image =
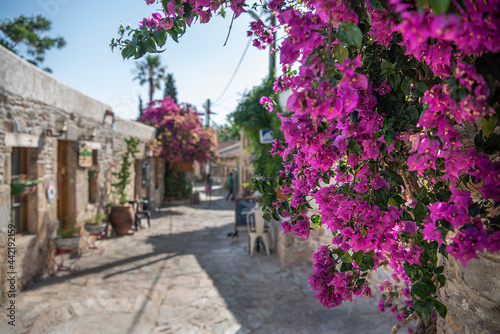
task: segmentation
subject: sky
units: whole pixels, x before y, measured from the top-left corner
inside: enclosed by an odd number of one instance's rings
[[[143,17],[150,17],[158,5],[148,6],[144,0],[22,0],[22,1],[0,1],[0,21],[14,18],[22,14],[26,16],[41,14],[52,22],[51,31],[45,35],[51,37],[62,36],[67,43],[64,48],[48,50],[41,67],[50,67],[53,76],[86,94],[111,106],[116,115],[126,119],[135,119],[138,114],[138,95],[145,103],[148,99],[148,86],[140,86],[139,80],[134,80],[137,60],[123,60],[118,50],[111,52],[109,45],[112,38],[118,37],[117,30],[120,23],[136,27]],[[227,91],[221,96],[232,76],[245,50],[249,40],[246,33],[249,29],[250,15],[244,14],[234,21],[227,44],[223,46],[226,39],[231,21],[231,11],[225,18],[216,15],[208,24],[194,23],[176,44],[171,38],[167,40],[165,52],[159,54],[162,63],[166,68],[166,73],[172,73],[175,81],[178,101],[192,104],[200,111],[204,111],[203,105],[207,99],[211,99],[213,114],[211,120],[220,125],[226,122],[226,116],[235,109],[244,92],[255,86],[260,85],[268,74],[269,60],[268,50],[259,50],[250,45],[244,57],[240,67]],[[163,86],[154,95],[155,100],[163,97]]]

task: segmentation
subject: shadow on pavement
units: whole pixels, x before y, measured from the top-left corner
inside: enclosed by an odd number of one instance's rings
[[[28,288],[24,293],[73,280],[82,281],[82,286],[89,286],[92,278],[98,288],[121,290],[132,295],[137,287],[142,287],[146,298],[142,300],[126,333],[139,333],[139,320],[151,312],[151,302],[156,299],[160,304],[153,309],[159,314],[155,326],[171,324],[176,321],[185,321],[187,325],[197,325],[204,319],[210,324],[211,310],[228,310],[242,327],[233,333],[347,333],[388,333],[396,321],[392,316],[378,313],[375,300],[360,299],[333,309],[324,309],[314,296],[307,282],[311,266],[283,268],[274,252],[269,258],[263,250],[251,257],[247,253],[247,232],[241,227],[238,238],[228,238],[227,233],[234,231],[234,213],[231,204],[221,199],[194,205],[163,208],[152,216],[152,229],[141,230],[135,235],[114,239],[103,255],[89,256],[81,259],[82,270],[76,275],[64,275],[46,278]]]

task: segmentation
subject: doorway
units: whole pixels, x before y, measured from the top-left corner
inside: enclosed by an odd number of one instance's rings
[[[57,217],[59,222],[59,226],[64,227],[69,222],[75,220],[75,204],[76,206],[75,197],[75,179],[77,158],[76,153],[76,142],[68,141],[58,140],[58,158],[57,181]]]
[[[11,209],[12,221],[16,228],[16,233],[20,233],[27,232],[28,224],[28,199],[26,194],[22,196],[11,196]],[[27,161],[28,163],[28,149],[24,148],[16,148],[18,147],[12,149],[11,162],[11,178],[21,177],[27,174],[28,170]]]

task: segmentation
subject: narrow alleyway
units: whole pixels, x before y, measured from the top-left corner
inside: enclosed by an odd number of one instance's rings
[[[234,214],[232,203],[223,200],[224,190],[216,186],[211,201],[205,201],[203,194],[199,205],[169,206],[154,214],[150,229],[143,229],[133,235],[111,238],[99,242],[105,249],[102,254],[97,252],[84,254],[77,263],[81,269],[78,274],[59,273],[54,277],[46,276],[16,297],[16,327],[7,326],[5,315],[0,321],[0,333],[70,333],[74,334],[101,333],[111,334],[136,333],[290,333],[389,333],[396,320],[392,314],[380,313],[376,306],[378,300],[362,298],[330,310],[323,308],[313,295],[307,282],[309,267],[283,268],[274,252],[268,258],[262,250],[251,257],[246,253],[247,235],[242,228],[238,237],[232,240],[226,235],[233,230]]]

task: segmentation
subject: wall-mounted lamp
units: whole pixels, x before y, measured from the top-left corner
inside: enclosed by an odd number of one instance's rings
[[[94,127],[89,127],[91,128],[86,128],[85,134],[82,137],[87,140],[91,140],[95,138],[97,134],[97,129]]]
[[[105,121],[107,116],[111,116],[112,118],[111,128],[114,130],[116,129],[115,117],[114,113],[110,110],[106,110],[104,115],[102,124],[105,124]]]
[[[54,130],[49,126],[46,130],[47,135],[53,137],[59,137],[63,135],[67,130],[68,128],[68,124],[66,120],[62,119],[58,120],[56,120],[55,123]]]

